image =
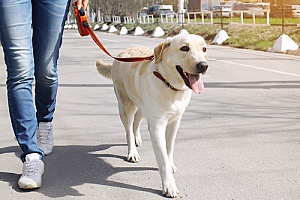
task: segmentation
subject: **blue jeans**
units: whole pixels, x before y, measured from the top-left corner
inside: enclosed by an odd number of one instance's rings
[[[23,152],[21,156],[22,162],[28,153],[38,153],[43,157],[43,151],[39,149],[37,145],[36,134],[38,122],[50,122],[52,121],[55,108],[58,85],[57,62],[59,55],[59,49],[61,45],[63,29],[69,8],[70,0],[0,0],[0,35],[7,68],[7,90],[9,111],[12,125],[16,138]],[[35,97],[33,99],[32,84],[35,79]]]

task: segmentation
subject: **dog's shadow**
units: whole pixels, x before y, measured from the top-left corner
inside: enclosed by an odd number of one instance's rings
[[[127,167],[114,167],[110,164],[104,161],[104,158],[114,158],[126,160],[126,157],[109,154],[102,154],[101,151],[117,146],[127,146],[123,144],[117,144],[113,145],[83,146],[72,145],[74,146],[55,146],[55,151],[50,155],[44,158],[45,168],[45,172],[43,176],[43,186],[35,191],[39,192],[49,197],[55,198],[69,196],[85,196],[82,194],[73,187],[87,183],[103,185],[113,187],[122,188],[153,193],[161,196],[161,191],[154,189],[141,187],[137,185],[132,185],[120,182],[108,180],[108,177],[121,172],[132,171],[143,171],[147,170],[158,171],[158,168],[133,166]],[[9,183],[16,192],[28,192],[18,188],[17,182],[21,174],[7,173],[9,172],[0,172],[0,180]],[[15,146],[12,147],[0,148],[0,154],[9,153],[14,152],[18,157],[20,153],[19,147]]]

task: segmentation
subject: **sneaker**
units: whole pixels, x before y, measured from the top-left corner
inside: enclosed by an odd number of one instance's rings
[[[45,155],[49,155],[52,152],[53,148],[53,130],[52,123],[50,122],[40,122],[39,125],[37,132],[37,135],[38,147],[43,150]]]
[[[42,181],[42,176],[44,172],[44,163],[40,159],[40,155],[37,153],[32,153],[27,155],[26,154],[25,161],[23,164],[23,172],[18,182],[19,188],[24,189],[32,189],[41,187]]]

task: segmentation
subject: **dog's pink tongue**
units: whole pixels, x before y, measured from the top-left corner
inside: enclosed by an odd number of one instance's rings
[[[200,75],[193,75],[189,74],[189,79],[192,90],[197,94],[201,94],[204,90],[204,86],[203,82],[200,77]]]

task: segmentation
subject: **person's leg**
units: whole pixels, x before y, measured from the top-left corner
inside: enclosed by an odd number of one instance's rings
[[[43,151],[38,148],[36,139],[37,123],[35,112],[35,108],[32,93],[32,84],[34,77],[34,63],[32,47],[31,20],[31,0],[0,0],[0,7],[1,16],[0,21],[0,31],[1,41],[5,56],[5,62],[7,66],[7,88],[9,109],[12,125],[16,138],[23,152],[21,156],[23,162],[23,171],[18,183],[19,187],[23,189],[30,189],[40,187],[42,182],[42,175],[44,171],[44,165],[42,161]]]
[[[35,76],[36,80],[35,93],[35,100],[37,111],[36,115],[39,125],[37,134],[39,147],[44,151],[45,155],[51,154],[53,147],[53,128],[51,123],[53,119],[53,115],[55,110],[56,98],[58,87],[57,61],[59,56],[59,51],[62,41],[62,35],[65,21],[67,16],[69,5],[69,0],[33,0],[33,47],[35,67]]]
[[[32,95],[32,83],[34,79],[34,63],[32,47],[31,20],[31,0],[0,0],[0,11],[1,15],[0,20],[0,28],[1,44],[2,44],[5,56],[5,62],[7,66],[7,82],[8,105],[13,129],[17,140],[23,152],[21,156],[23,163],[27,154],[33,153],[37,153],[42,157],[43,153],[37,146],[36,135],[35,135],[37,128],[37,121],[35,113],[36,112]]]
[[[35,99],[37,110],[37,118],[38,122],[50,122],[52,121],[55,108],[58,85],[57,62],[59,55],[59,51],[62,41],[62,36],[64,25],[67,15],[69,4],[69,0],[33,0],[33,47],[35,67],[35,76],[36,80],[35,93]]]

